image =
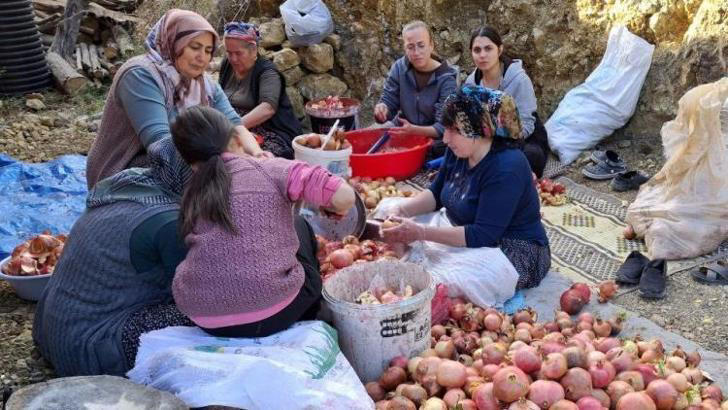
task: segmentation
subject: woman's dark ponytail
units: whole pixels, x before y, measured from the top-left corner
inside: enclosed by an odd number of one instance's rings
[[[181,232],[184,237],[191,233],[196,223],[203,220],[222,226],[231,233],[237,233],[230,209],[230,190],[231,178],[226,169],[221,154],[225,152],[234,131],[234,126],[223,114],[209,107],[195,106],[180,113],[171,126],[171,131],[175,145],[183,158],[190,165],[195,164],[196,169],[186,187],[183,195],[181,209]]]

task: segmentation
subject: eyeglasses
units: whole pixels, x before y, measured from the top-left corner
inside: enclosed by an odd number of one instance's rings
[[[412,53],[416,51],[423,51],[427,48],[427,44],[420,42],[421,43],[414,44],[410,44],[406,45],[405,50],[408,52]]]

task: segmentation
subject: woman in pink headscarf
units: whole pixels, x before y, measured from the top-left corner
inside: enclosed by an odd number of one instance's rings
[[[88,154],[87,167],[87,184],[90,189],[100,180],[127,168],[147,165],[146,148],[153,143],[170,135],[170,123],[181,110],[197,105],[210,106],[221,112],[235,124],[246,153],[258,157],[268,157],[272,155],[261,149],[250,132],[241,123],[240,118],[231,106],[224,92],[205,71],[219,42],[218,34],[203,17],[191,11],[171,9],[157,22],[148,35],[145,44],[147,53],[132,58],[125,63],[116,74],[106,102],[98,134]]]

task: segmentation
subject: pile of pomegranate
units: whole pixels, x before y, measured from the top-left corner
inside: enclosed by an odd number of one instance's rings
[[[413,191],[401,190],[396,187],[396,180],[392,177],[374,179],[367,177],[353,177],[349,179],[350,185],[360,194],[365,205],[369,209],[374,209],[383,198],[392,197],[409,197],[413,195]]]
[[[345,133],[342,129],[338,128],[333,134],[329,140],[323,148],[326,151],[332,151],[343,150],[351,148],[351,144],[345,137]],[[314,133],[306,134],[296,137],[293,141],[298,144],[313,149],[320,149],[325,139],[325,135]]]
[[[401,356],[394,358],[378,380],[366,384],[366,390],[376,404],[376,409],[439,410],[457,409],[468,410],[548,410],[660,410],[705,409],[728,410],[728,401],[724,402],[721,389],[706,379],[698,366],[702,357],[696,352],[685,352],[679,346],[671,353],[666,352],[660,340],[620,339],[616,337],[622,329],[623,317],[602,320],[585,311],[576,317],[558,310],[553,321],[539,323],[535,312],[527,308],[509,316],[491,308],[481,309],[456,298],[450,308],[447,323],[431,326],[431,348],[410,359]]]
[[[349,102],[348,104],[337,96],[328,96],[322,99],[309,103],[306,111],[319,118],[338,118],[350,116],[355,114],[359,108],[358,104]]]
[[[359,239],[351,235],[347,236],[341,241],[330,241],[320,235],[316,235],[318,246],[317,258],[320,264],[320,272],[324,281],[333,275],[340,269],[356,264],[379,260],[398,260],[395,252],[389,244],[380,241],[368,240],[359,241]]]
[[[11,254],[10,260],[2,268],[2,273],[12,276],[29,276],[44,275],[52,273],[61,254],[66,240],[66,236],[61,234],[53,236],[48,230],[36,236],[25,242],[15,247]]]
[[[542,204],[549,206],[558,206],[566,203],[566,189],[564,185],[546,178],[542,178],[536,182],[536,187],[538,191]]]

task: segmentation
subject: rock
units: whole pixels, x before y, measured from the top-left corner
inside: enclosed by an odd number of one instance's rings
[[[284,29],[284,25],[282,19],[278,18],[279,19],[274,19],[269,22],[261,24],[259,27],[261,38],[259,45],[260,47],[267,48],[280,45],[286,40],[286,37]]]
[[[333,68],[334,58],[333,47],[329,44],[324,43],[320,44],[315,44],[301,49],[300,52],[301,61],[304,67],[315,73],[325,73]]]
[[[328,74],[311,74],[306,76],[298,83],[298,87],[303,97],[308,100],[314,100],[330,96],[340,96],[344,94],[348,88],[346,84],[338,78]]]
[[[292,105],[295,114],[297,118],[304,118],[306,114],[305,115],[304,102],[303,97],[296,87],[286,87],[286,92]]]
[[[296,66],[283,72],[282,73],[285,79],[287,86],[292,86],[299,82],[303,78],[305,74],[299,66]]]
[[[630,147],[631,145],[631,141],[627,140],[621,140],[617,142],[618,149],[619,148],[625,149]]]
[[[274,64],[275,64],[278,70],[282,72],[298,65],[301,61],[299,55],[293,50],[289,48],[283,48],[283,49],[272,54],[272,60]]]
[[[38,99],[32,98],[34,99],[27,99],[25,103],[27,107],[37,111],[42,110],[46,108],[45,104],[39,99]]]
[[[45,126],[50,127],[54,127],[55,125],[55,119],[51,117],[45,116],[44,116],[40,118],[40,123]]]
[[[334,50],[338,51],[339,50],[341,46],[342,40],[341,36],[337,34],[330,34],[330,35],[326,37],[323,41],[328,44],[332,46]]]
[[[30,385],[15,392],[10,398],[7,404],[7,410],[31,410],[62,409],[66,410],[99,409],[118,409],[143,410],[162,409],[166,410],[189,409],[184,403],[172,394],[136,384],[125,378],[114,376],[82,376],[76,377],[57,378],[46,382]]]
[[[289,40],[285,40],[281,45],[282,48],[295,48]]]

